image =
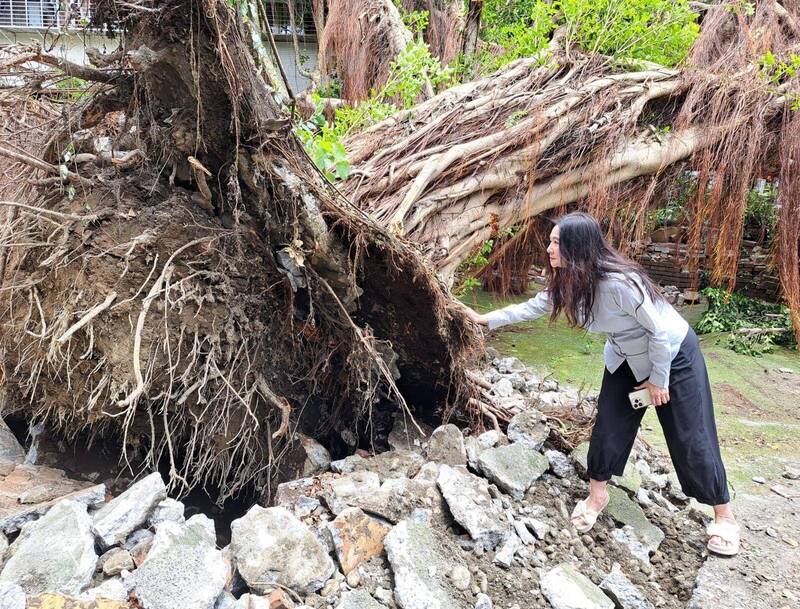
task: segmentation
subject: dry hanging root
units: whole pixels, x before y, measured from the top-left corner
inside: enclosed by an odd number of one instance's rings
[[[43,121],[35,139],[42,145],[19,151],[20,140],[10,131],[0,151],[28,181],[3,191],[0,220],[0,319],[1,385],[8,397],[6,407],[26,418],[44,420],[69,440],[86,436],[119,443],[131,468],[167,466],[176,491],[184,492],[199,484],[218,487],[220,500],[254,486],[267,493],[277,476],[295,476],[299,432],[322,438],[352,427],[372,432],[373,410],[404,409],[415,418],[438,419],[445,413],[466,413],[471,390],[463,368],[477,340],[461,314],[449,307],[450,296],[412,247],[390,235],[328,187],[291,133],[279,102],[281,84],[264,79],[280,73],[262,40],[224,0],[172,1],[150,12],[107,1],[95,4],[95,20],[113,17],[125,34],[127,54],[95,59],[106,75],[97,93],[74,104],[61,100],[56,122]],[[110,138],[113,150],[138,151],[131,162],[107,163],[92,142],[98,133]],[[257,6],[239,2],[236,8],[256,24]],[[22,61],[17,65],[24,80],[31,75]],[[63,154],[73,148],[81,163]],[[26,100],[29,88],[15,91]]]
[[[536,57],[520,59],[489,76],[451,88],[352,137],[345,142],[352,168],[342,191],[379,222],[417,242],[445,279],[450,281],[461,263],[490,240],[510,229],[518,229],[493,259],[494,268],[514,268],[514,257],[531,249],[538,231],[527,230],[538,215],[576,203],[609,222],[609,235],[622,246],[643,237],[650,211],[682,172],[692,169],[697,177],[697,194],[688,204],[691,226],[690,252],[699,252],[702,238],[710,245],[713,281],[733,288],[748,192],[759,177],[781,174],[781,204],[776,261],[785,296],[794,314],[796,333],[800,298],[797,246],[800,198],[782,194],[795,192],[800,173],[790,170],[800,131],[790,128],[797,114],[790,109],[800,95],[800,81],[795,77],[772,78],[759,61],[768,52],[787,62],[800,43],[800,4],[759,2],[750,17],[725,5],[700,7],[705,13],[700,34],[683,69],[668,69],[645,62],[626,62],[565,49],[563,32],[556,31],[549,48]]]

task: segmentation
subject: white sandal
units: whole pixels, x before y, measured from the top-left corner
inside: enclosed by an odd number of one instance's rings
[[[587,503],[587,499],[580,500],[576,505],[571,516],[571,521],[573,525],[579,533],[585,533],[592,529],[599,515],[608,504],[610,498],[608,497],[599,511],[596,511],[588,507]],[[579,526],[576,522],[577,519],[581,519],[585,523],[583,526]]]
[[[710,538],[707,545],[708,550],[717,554],[725,556],[733,556],[739,553],[740,547],[740,528],[738,524],[727,519],[710,523],[707,528],[707,533]],[[713,540],[714,536],[720,539],[725,543]]]

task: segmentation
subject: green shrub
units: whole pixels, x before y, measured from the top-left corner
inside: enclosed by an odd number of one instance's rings
[[[794,346],[795,342],[788,307],[784,305],[769,303],[734,293],[728,293],[725,289],[709,287],[701,291],[709,299],[709,308],[694,328],[700,333],[710,333],[731,332],[726,341],[729,347],[739,353],[755,356],[771,351],[774,345]],[[768,328],[784,329],[781,333],[748,335],[735,332],[743,328]]]

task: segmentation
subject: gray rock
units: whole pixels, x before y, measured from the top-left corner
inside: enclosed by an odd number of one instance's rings
[[[548,450],[544,453],[547,458],[549,463],[550,469],[554,475],[560,478],[566,478],[570,476],[574,473],[574,469],[571,465],[567,456],[558,450]]]
[[[676,506],[666,498],[658,491],[650,491],[649,496],[652,502],[661,507],[674,514],[680,511],[678,507]]]
[[[497,396],[502,398],[506,397],[510,397],[513,395],[514,389],[513,385],[510,379],[504,377],[495,383],[493,385],[491,390],[493,394]]]
[[[525,371],[526,367],[524,363],[516,357],[510,356],[511,357],[498,358],[494,364],[498,371],[504,374],[515,372]]]
[[[26,593],[17,583],[0,582],[0,609],[26,609]]]
[[[185,521],[184,512],[184,503],[171,498],[166,498],[158,503],[153,510],[148,521],[150,526],[154,527],[162,522],[169,521],[181,523]]]
[[[600,588],[608,597],[612,599],[617,609],[654,609],[654,607],[639,591],[628,579],[621,570],[619,566],[615,564],[610,574],[605,577],[600,584]]]
[[[539,450],[547,439],[549,435],[549,428],[541,412],[533,408],[528,408],[513,417],[509,423],[507,433],[510,440],[516,443],[521,443],[534,450]]]
[[[299,518],[302,518],[311,514],[318,508],[320,508],[321,504],[317,498],[312,497],[300,496],[292,509],[293,513]]]
[[[800,467],[785,466],[782,475],[785,479],[796,480],[800,479]]]
[[[262,593],[278,584],[304,594],[318,591],[331,576],[335,569],[334,563],[323,546],[311,530],[286,509],[281,507],[265,508],[255,505],[241,518],[233,521],[231,525],[231,551],[240,574],[250,587],[257,592]]]
[[[502,543],[511,533],[511,526],[505,519],[501,511],[494,504],[488,490],[488,482],[464,470],[441,465],[437,483],[454,519],[466,529],[472,539],[491,549]]]
[[[377,473],[368,471],[359,471],[336,478],[323,480],[320,495],[324,500],[330,510],[336,515],[349,507],[357,507],[357,500],[372,493],[380,488],[380,478]]]
[[[147,529],[138,529],[130,534],[122,545],[123,549],[130,551],[141,542],[150,539],[154,538],[154,533]]]
[[[471,575],[469,569],[463,565],[457,565],[449,572],[449,577],[452,584],[456,589],[463,591],[467,590],[470,586],[471,582]]]
[[[752,481],[758,484],[762,484],[762,485],[766,483],[766,478],[762,476],[755,476],[751,478]]]
[[[198,526],[202,527],[210,538],[216,539],[216,535],[215,524],[213,520],[204,514],[195,514],[186,521],[187,526]]]
[[[18,583],[27,594],[50,592],[77,596],[88,586],[95,571],[97,560],[91,528],[91,520],[86,511],[86,506],[75,501],[65,500],[57,503],[40,519],[25,524],[19,536],[8,550],[11,554],[0,573],[0,582]]]
[[[396,523],[408,517],[417,509],[429,509],[438,516],[444,513],[444,503],[443,498],[435,483],[424,479],[395,478],[386,480],[377,491],[366,493],[352,500],[356,507],[385,519],[392,523]]]
[[[293,510],[299,499],[315,493],[318,481],[313,478],[302,478],[279,484],[276,491],[274,500],[275,505],[287,508]]]
[[[303,436],[301,439],[301,443],[306,455],[302,474],[305,478],[328,470],[331,464],[331,459],[329,451],[317,441],[312,438]]]
[[[0,465],[7,464],[16,464],[23,463],[25,459],[25,451],[9,428],[0,417]]]
[[[388,557],[394,576],[395,588],[394,593],[397,604],[404,609],[417,609],[448,608],[462,606],[448,592],[444,584],[446,574],[451,568],[453,557],[443,557],[440,552],[441,543],[436,539],[430,528],[408,521],[402,521],[393,528],[386,537],[384,542]]]
[[[638,559],[645,564],[650,564],[649,554],[649,549],[643,544],[639,540],[632,527],[626,526],[621,529],[612,529],[611,534],[612,538],[622,545],[628,548],[632,556]]]
[[[118,547],[115,547],[103,554],[98,561],[98,566],[106,576],[112,577],[119,574],[124,570],[132,571],[135,567],[133,559],[128,551]]]
[[[211,609],[224,588],[229,572],[221,551],[217,549],[215,537],[209,534],[208,528],[202,520],[191,519],[185,523],[163,521],[157,529],[152,546],[146,558],[132,575],[133,587],[139,603],[146,609],[173,609],[178,606],[184,609]]]
[[[514,534],[508,536],[508,537],[495,555],[493,562],[505,568],[509,568],[511,565],[516,554],[520,549],[522,545],[520,539]]]
[[[373,596],[379,601],[385,605],[390,605],[394,604],[394,597],[392,591],[382,587],[378,586],[375,590]]]
[[[633,493],[637,492],[641,486],[642,482],[642,477],[634,463],[628,461],[625,466],[624,471],[622,476],[612,476],[611,481],[612,483]]]
[[[448,424],[439,427],[434,430],[429,441],[427,453],[427,458],[432,461],[445,464],[452,466],[459,465],[463,465],[467,463],[465,446],[463,436],[459,428],[452,424]]]
[[[558,392],[560,389],[559,382],[553,379],[548,379],[540,382],[540,391],[545,392]]]
[[[548,571],[542,578],[540,584],[541,591],[550,603],[554,609],[614,609],[614,603],[596,586],[586,577],[580,573],[570,564],[563,563]]]
[[[224,590],[217,599],[214,605],[214,609],[237,609],[237,600],[234,595],[227,591],[228,590]]]
[[[360,471],[370,471],[378,474],[381,481],[392,478],[411,477],[415,476],[425,462],[424,458],[419,454],[411,451],[402,450],[384,452],[367,458],[356,455],[352,455],[345,458],[331,463],[331,469],[336,472],[348,474]]]
[[[342,593],[339,603],[336,605],[336,609],[385,609],[384,605],[375,600],[366,589],[360,589],[356,590],[348,591]]]
[[[636,501],[641,505],[647,507],[651,506],[654,504],[647,490],[643,488],[639,488],[636,492]]]
[[[487,447],[482,446],[477,437],[473,436],[467,436],[464,440],[465,449],[467,457],[467,462],[470,468],[477,471],[478,469],[478,459],[481,453]]]
[[[485,449],[494,447],[500,442],[506,439],[502,432],[493,429],[485,432],[476,437],[481,448]]]
[[[537,539],[543,540],[550,531],[551,529],[550,525],[543,521],[532,517],[525,517],[521,521],[532,530]]]
[[[516,442],[509,445],[488,449],[482,452],[478,460],[479,469],[489,480],[495,483],[498,487],[511,495],[517,500],[521,500],[528,489],[549,467],[549,462],[545,456],[532,449],[528,445],[521,442]]]
[[[9,545],[7,537],[0,531],[0,566],[3,562],[4,555]]]
[[[483,593],[479,593],[475,605],[475,609],[492,609],[493,606],[491,598],[487,595]]]
[[[663,531],[651,523],[646,517],[640,506],[629,498],[625,492],[612,486],[608,486],[609,504],[604,511],[616,521],[624,525],[628,525],[632,527],[638,539],[652,552],[657,550],[664,538]]]
[[[119,577],[114,577],[104,581],[99,585],[86,591],[82,597],[88,600],[105,599],[124,602],[128,600],[130,591],[129,586]]]
[[[580,474],[585,476],[587,473],[587,461],[589,445],[589,442],[582,442],[576,447],[570,455],[571,460]]]
[[[270,603],[266,597],[246,593],[239,598],[236,604],[236,609],[270,609]]]
[[[535,538],[528,529],[528,528],[524,522],[519,520],[513,520],[513,526],[515,531],[522,542],[526,545],[531,545],[535,544]]]
[[[166,488],[160,474],[156,472],[144,478],[100,508],[93,516],[92,530],[104,548],[108,548],[124,541],[129,534],[146,522],[150,514],[158,503],[166,498]]]

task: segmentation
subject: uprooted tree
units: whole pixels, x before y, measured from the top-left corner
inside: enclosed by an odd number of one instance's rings
[[[265,488],[283,464],[290,468],[298,431],[324,439],[328,433],[354,427],[367,444],[383,412],[399,408],[418,417],[466,405],[471,390],[463,365],[474,338],[462,315],[449,308],[447,293],[415,250],[377,226],[327,185],[290,131],[290,119],[280,104],[291,105],[280,79],[272,42],[258,3],[175,0],[155,3],[95,3],[93,19],[112,23],[124,33],[118,52],[93,56],[94,67],[80,67],[30,47],[3,59],[3,69],[17,68],[17,90],[5,93],[4,108],[32,107],[55,94],[46,84],[60,78],[81,78],[91,83],[90,93],[46,116],[43,150],[32,151],[14,143],[27,137],[23,120],[0,146],[7,182],[0,208],[0,334],[2,410],[49,423],[70,439],[82,434],[124,444],[127,456],[152,465],[168,463],[177,492],[203,482],[220,488],[222,499],[251,484]]]
[[[775,260],[796,332],[800,338],[800,178],[797,167],[800,144],[800,5],[766,0],[754,3],[727,1],[714,4],[690,3],[701,14],[701,28],[687,58],[672,69],[645,60],[601,53],[602,30],[589,53],[575,43],[583,23],[565,22],[559,13],[542,33],[548,39],[536,54],[513,61],[493,74],[452,87],[343,140],[352,169],[341,190],[382,225],[417,242],[446,279],[452,278],[461,263],[486,241],[513,229],[514,233],[494,254],[495,264],[510,266],[536,235],[533,220],[548,210],[578,203],[608,222],[611,235],[620,243],[643,237],[648,213],[683,171],[696,171],[696,190],[691,202],[691,246],[698,253],[703,236],[710,245],[714,283],[734,287],[748,190],[760,176],[779,176],[781,205]],[[545,11],[551,3],[533,3]]]

